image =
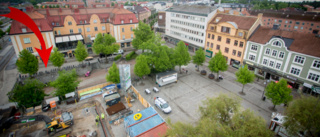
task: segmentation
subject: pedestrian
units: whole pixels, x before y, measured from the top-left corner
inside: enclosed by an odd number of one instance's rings
[[[96,124],[98,127],[98,120],[96,118],[95,122],[96,120]]]
[[[99,120],[100,116],[99,118],[99,114],[98,116],[97,114],[96,119]]]
[[[186,75],[188,72],[188,70],[186,70]]]
[[[104,113],[101,113],[101,118],[103,121],[104,117]]]

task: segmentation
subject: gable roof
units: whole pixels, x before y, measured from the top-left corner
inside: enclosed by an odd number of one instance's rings
[[[252,16],[256,16],[260,13],[263,13],[263,17],[271,17],[278,18],[289,19],[296,20],[313,21],[320,21],[320,15],[319,15],[316,13],[309,12],[293,11],[284,11],[266,10],[251,10],[247,12]]]
[[[221,13],[217,14],[211,21],[210,24],[217,24],[223,22],[227,22],[231,23],[229,22],[235,23],[238,27],[238,29],[249,30],[258,19],[259,18],[254,17],[244,16],[231,15],[227,14],[222,14]],[[217,23],[216,20],[216,19],[219,19]]]
[[[320,57],[320,38],[315,36],[314,34],[308,34],[295,31],[275,30],[265,27],[260,27],[251,37],[249,40],[258,43],[265,44],[270,41],[270,40],[276,36],[284,40],[287,48],[288,48],[288,50],[300,53],[317,57]],[[288,39],[292,39],[294,41],[288,41]]]

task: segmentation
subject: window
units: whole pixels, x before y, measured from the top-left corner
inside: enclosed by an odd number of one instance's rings
[[[318,82],[320,75],[315,74],[313,73],[309,73],[308,78],[308,79]]]
[[[270,50],[271,49],[267,48],[265,54],[270,55]]]
[[[159,19],[162,19],[162,15],[159,15]]]
[[[284,25],[284,27],[287,27],[287,25]]]
[[[55,31],[55,35],[57,35],[57,31]]]
[[[105,20],[104,18],[102,22],[105,22]]]
[[[292,21],[289,21],[290,24],[292,24]]]
[[[123,35],[123,40],[125,40],[125,35]]]
[[[238,40],[235,40],[234,42],[234,46],[237,46],[238,44]]]
[[[269,64],[270,67],[273,67],[274,65],[274,61],[270,61]]]
[[[68,25],[72,25],[72,22],[70,21],[69,20]]]
[[[214,35],[212,33],[211,39],[214,40]]]
[[[91,37],[91,35],[86,36],[90,39]]]
[[[87,32],[90,32],[90,27],[87,27]]]
[[[243,47],[243,44],[245,43],[241,42],[240,43],[239,47]]]
[[[238,51],[238,55],[236,56],[241,57],[242,52]]]
[[[225,49],[225,53],[228,53],[229,49],[229,48],[226,47]]]
[[[273,50],[272,55],[273,56],[277,56],[277,50]]]
[[[97,23],[97,20],[93,20],[93,23]]]
[[[23,28],[21,29],[23,33],[26,33],[27,32],[26,29],[27,28]]]
[[[221,32],[230,33],[230,29],[231,28],[227,27],[222,26],[221,28]]]
[[[253,60],[255,60],[255,56],[250,54],[249,56],[249,60],[255,61]]]
[[[232,55],[236,56],[234,55],[236,55],[236,50],[233,50]]]
[[[221,41],[221,36],[218,36],[218,41]]]
[[[132,19],[130,19],[130,23],[132,23]]]
[[[281,64],[279,63],[276,64],[276,69],[280,69],[281,68]]]
[[[312,67],[317,68],[319,69],[320,67],[320,61],[319,60],[315,60],[313,63]]]
[[[298,29],[298,26],[294,26],[294,29]]]
[[[123,27],[122,30],[123,33],[125,31]]]
[[[32,47],[28,47],[25,49],[29,51],[29,52],[33,53],[33,48]]]
[[[209,48],[210,43],[208,41],[207,44],[207,48]]]
[[[25,44],[31,43],[30,38],[23,38]]]
[[[228,37],[226,40],[227,45],[228,44],[230,44],[230,39]]]
[[[299,23],[301,22],[296,22],[297,25],[301,24]]]
[[[105,26],[102,26],[102,30],[105,30]]]
[[[210,32],[208,35],[208,38],[212,37],[211,36]]]
[[[283,22],[281,21],[283,20],[279,20],[279,23]]]
[[[94,27],[94,30],[97,31],[98,31],[98,27]]]
[[[131,34],[131,39],[133,39],[133,34]]]
[[[237,34],[241,37],[244,35],[242,34],[244,33],[240,32]]]
[[[257,46],[256,45],[252,45],[251,48],[252,51],[257,51]]]
[[[130,27],[130,30],[133,31],[133,29],[134,28]]]
[[[309,25],[313,26],[315,24],[312,23]]]
[[[211,43],[211,48],[213,48],[213,43]]]
[[[306,24],[304,23],[303,21],[302,25]]]
[[[283,59],[284,57],[284,52],[280,52],[279,54],[279,58]]]
[[[277,19],[275,19],[274,22],[277,22]]]
[[[121,24],[124,24],[124,22],[125,21],[121,20]]]
[[[58,34],[61,35],[60,30],[58,30]]]
[[[211,27],[211,30],[214,30],[214,27]]]
[[[217,45],[216,48],[218,50],[220,50],[220,45]]]
[[[263,59],[263,65],[267,65],[268,61],[267,59]]]
[[[304,57],[296,56],[294,62],[296,63],[303,64],[305,59]]]
[[[73,29],[68,30],[70,31],[70,34],[73,34]]]
[[[293,67],[292,66],[290,73],[292,74],[299,75],[301,70],[297,68]]]
[[[299,28],[302,30],[303,30],[303,27]]]
[[[78,28],[78,32],[81,33],[82,33],[82,29],[80,28]]]
[[[280,41],[276,41],[272,43],[274,44],[272,45],[277,46],[281,46],[281,45]]]

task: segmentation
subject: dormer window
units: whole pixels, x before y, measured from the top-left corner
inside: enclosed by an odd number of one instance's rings
[[[219,19],[216,19],[216,22],[219,22]]]
[[[52,25],[54,25],[54,22],[52,22]]]
[[[86,19],[85,21],[85,25],[87,23]]]
[[[26,28],[23,28],[21,29],[23,33],[26,33],[27,32]]]
[[[59,23],[56,23],[56,26],[59,26]]]
[[[80,21],[80,25],[81,24],[84,22]]]
[[[103,22],[105,22],[105,19],[103,19]]]
[[[272,43],[274,44],[272,45],[277,46],[281,46],[281,43],[278,41],[276,41]]]
[[[130,23],[132,23],[132,19],[130,19]]]
[[[38,27],[39,31],[41,31],[41,29],[42,28]]]
[[[124,22],[125,21],[121,20],[121,24],[124,24]]]
[[[97,20],[93,20],[93,23],[97,23]]]
[[[70,21],[69,20],[68,25],[72,25],[72,22]]]

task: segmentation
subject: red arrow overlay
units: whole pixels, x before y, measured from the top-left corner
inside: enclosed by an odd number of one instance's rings
[[[46,46],[42,35],[41,34],[41,33],[34,21],[26,14],[18,9],[11,7],[9,7],[9,8],[11,12],[8,14],[4,14],[0,15],[1,16],[7,17],[20,22],[21,23],[25,25],[29,28],[35,33],[38,38],[40,42],[41,46],[42,49],[35,48],[37,51],[42,60],[45,65],[46,68],[51,53],[52,47],[52,45],[50,48],[46,49]]]

